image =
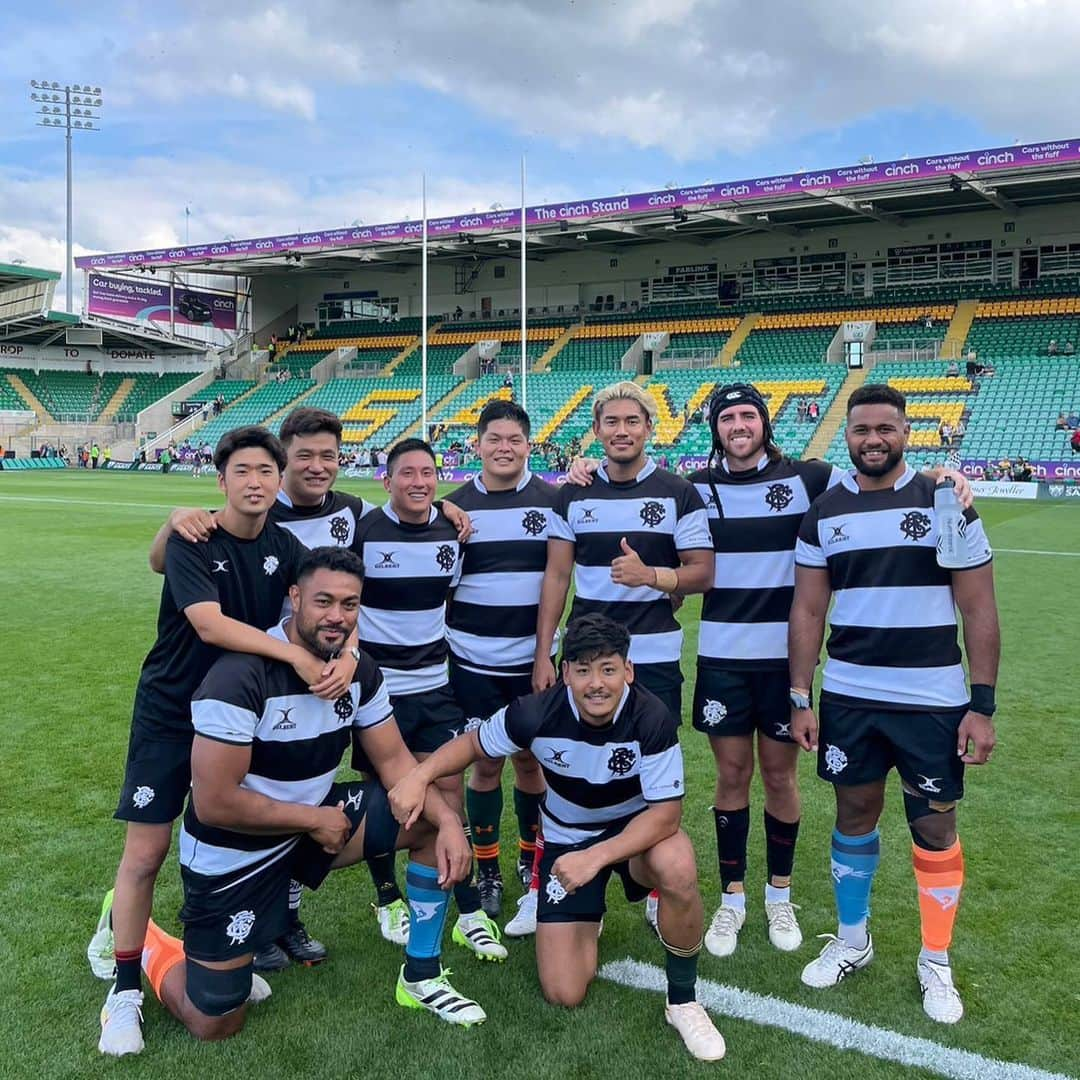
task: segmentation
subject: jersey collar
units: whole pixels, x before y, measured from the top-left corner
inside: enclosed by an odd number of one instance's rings
[[[288,643],[288,636],[285,628],[292,617],[286,617],[279,623],[265,631],[268,635],[278,640]]]
[[[515,488],[515,492],[519,493],[528,485],[532,478],[531,472],[526,468],[521,479]],[[481,474],[478,473],[473,479],[474,487],[482,494],[489,494],[488,490],[481,479]]]
[[[763,449],[761,457],[754,468],[758,472],[762,472],[768,467],[771,461],[767,453]],[[725,457],[721,455],[720,462],[720,466],[723,471],[729,475],[734,475],[731,471]],[[749,472],[752,470],[741,470],[741,472]]]
[[[638,483],[644,480],[655,471],[657,467],[651,456],[647,456],[645,464],[634,479],[626,483]],[[601,463],[597,470],[597,474],[605,483],[612,483],[609,477],[604,463]]]
[[[613,726],[618,720],[629,696],[630,688],[630,684],[625,684],[623,692],[619,704],[609,726]],[[576,720],[582,724],[581,718],[570,688],[566,686],[566,694],[570,709]]]
[[[383,508],[384,512],[389,519],[397,524],[402,524],[401,520],[392,508],[391,503],[388,499]],[[438,511],[433,503],[430,509],[429,518],[427,524],[432,524],[436,519],[438,515]]]
[[[295,508],[295,505],[282,486],[279,490],[276,497],[277,501],[290,508]],[[306,511],[323,510],[332,497],[332,491],[328,491],[324,495],[317,507],[303,507],[302,509]]]
[[[841,480],[841,484],[852,493],[859,494],[861,490],[858,486],[857,479],[857,471],[853,468],[844,474]],[[917,473],[911,466],[906,464],[905,469],[893,486],[892,490],[898,491],[905,487]]]

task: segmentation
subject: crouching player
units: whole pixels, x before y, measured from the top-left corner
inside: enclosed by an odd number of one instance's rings
[[[329,872],[394,849],[409,849],[407,888],[414,922],[396,992],[399,1004],[431,1011],[451,1022],[467,1026],[485,1020],[483,1009],[451,988],[440,967],[439,954],[450,885],[468,872],[471,856],[460,819],[432,787],[411,827],[400,831],[390,811],[385,789],[410,772],[416,764],[400,737],[379,668],[362,653],[351,686],[336,702],[315,698],[290,665],[247,654],[227,653],[214,664],[193,700],[192,792],[180,836],[184,945],[151,924],[142,964],[159,1000],[200,1040],[229,1038],[243,1026],[247,1002],[269,993],[263,982],[261,994],[252,995],[254,951],[281,936],[288,924],[288,882],[291,877],[316,889]],[[269,632],[329,659],[345,644],[357,620],[363,568],[355,554],[326,546],[304,555],[290,593],[293,616]],[[358,740],[380,779],[335,784],[335,773],[351,737]]]
[[[605,911],[605,889],[612,872],[618,873],[629,901],[643,900],[653,888],[659,891],[659,935],[665,948],[668,985],[666,1016],[695,1058],[718,1061],[725,1053],[725,1042],[695,997],[698,955],[702,942],[704,917],[692,844],[680,827],[684,782],[676,719],[660,699],[635,685],[628,630],[604,615],[590,614],[572,621],[566,630],[561,670],[564,683],[516,700],[477,728],[442,746],[391,790],[390,801],[396,818],[408,830],[418,820],[437,778],[458,774],[474,761],[530,750],[541,765],[547,786],[541,810],[545,847],[541,864],[536,951],[541,990],[549,1003],[571,1007],[581,1003],[597,971],[599,926]]]

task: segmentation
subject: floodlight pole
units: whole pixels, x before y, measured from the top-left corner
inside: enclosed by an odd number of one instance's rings
[[[527,409],[527,389],[526,385],[527,355],[526,277],[527,271],[526,248],[526,201],[525,197],[526,175],[525,155],[521,156],[521,198],[520,221],[520,280],[521,296],[520,300],[521,332],[520,352],[521,384],[520,388],[522,409]]]
[[[73,183],[72,153],[71,102],[70,88],[65,86],[66,140],[66,257],[65,268],[66,290],[66,309],[69,314],[73,314],[73,197],[72,193]]]
[[[30,96],[35,105],[38,126],[64,130],[66,145],[66,260],[65,269],[66,291],[66,307],[69,314],[73,314],[73,131],[97,131],[101,128],[92,121],[99,120],[102,103],[100,87],[66,85],[62,88],[57,82],[31,80],[30,84],[34,91]]]
[[[422,283],[421,312],[422,325],[421,332],[422,371],[421,404],[421,438],[428,442],[428,426],[427,422],[428,406],[428,337],[427,327],[428,305],[428,227],[426,197],[426,174],[422,174]]]

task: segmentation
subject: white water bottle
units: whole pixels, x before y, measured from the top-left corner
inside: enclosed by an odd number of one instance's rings
[[[943,569],[959,569],[965,567],[963,536],[965,524],[962,507],[956,494],[954,481],[946,476],[936,486],[934,496],[934,507],[938,530],[937,549],[937,562]]]

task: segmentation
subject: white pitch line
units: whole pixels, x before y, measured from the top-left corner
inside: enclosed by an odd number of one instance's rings
[[[697,981],[697,999],[713,1012],[762,1025],[776,1027],[843,1050],[854,1049],[869,1056],[925,1070],[955,1080],[1073,1080],[1065,1074],[1047,1072],[1027,1065],[986,1058],[975,1053],[938,1044],[932,1041],[857,1022],[835,1014],[725,985],[706,979]],[[599,976],[630,988],[664,992],[667,979],[662,969],[654,965],[625,959],[607,963],[600,969]]]
[[[1072,552],[1030,549],[1016,549],[994,548],[995,553],[1001,552],[1008,553],[1054,556],[1075,557],[1080,557],[1080,552]]]
[[[40,496],[0,494],[0,501],[42,503],[52,503],[70,505],[80,505],[109,508],[122,507],[144,509],[175,509],[175,504],[138,503],[124,502],[109,500],[96,500]]]

